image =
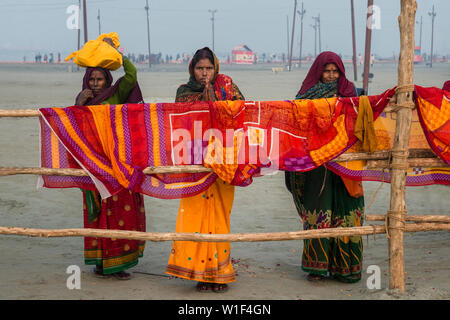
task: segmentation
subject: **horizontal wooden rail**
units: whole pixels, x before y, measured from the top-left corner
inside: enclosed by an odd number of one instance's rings
[[[82,169],[70,169],[72,168],[63,169],[30,167],[0,167],[0,176],[5,176],[23,174],[45,175],[66,176],[88,176],[87,172]],[[148,175],[153,174],[178,173],[191,173],[212,172],[212,169],[204,167],[200,165],[179,165],[177,166],[171,166],[149,167],[144,169],[143,173]],[[428,159],[419,158],[415,159],[408,159],[408,163],[410,167],[446,167],[448,165],[439,159]],[[365,169],[388,169],[389,165],[385,159],[380,161],[369,161],[369,162]]]
[[[35,117],[40,116],[40,114],[38,110],[34,109],[24,109],[12,110],[8,110],[0,109],[0,117]]]
[[[88,176],[87,172],[82,169],[70,169],[72,168],[64,169],[43,168],[23,167],[0,167],[0,176],[4,176],[22,174],[46,175],[65,176]],[[169,166],[149,167],[143,170],[144,174],[153,174],[176,173],[193,173],[208,172],[212,172],[212,169],[204,167],[200,165],[181,165],[179,166]]]
[[[184,233],[153,233],[133,231],[92,229],[59,229],[55,230],[14,227],[0,227],[0,234],[7,235],[15,235],[37,237],[97,237],[119,239],[139,240],[159,242],[164,241],[184,241],[207,242],[257,242],[274,241],[297,240],[334,237],[381,234],[386,233],[386,229],[384,225],[372,225],[368,226],[345,228],[333,228],[285,232],[263,233],[210,234]],[[426,223],[414,223],[405,225],[405,232],[435,231],[444,230],[450,231],[450,224]]]
[[[408,158],[407,160],[409,168],[417,167],[430,168],[446,167],[449,166],[445,162],[438,158]],[[369,160],[364,168],[367,170],[376,169],[389,169],[392,165],[386,160]]]
[[[424,215],[420,216],[416,215],[406,215],[404,219],[408,222],[425,222],[446,223],[450,223],[450,216],[444,215]],[[367,221],[385,221],[385,215],[366,214],[365,219]]]
[[[36,117],[41,115],[37,109],[22,109],[10,110],[0,109],[0,117]],[[384,112],[388,113],[392,112],[396,112],[396,106],[389,106],[389,105],[385,107]]]

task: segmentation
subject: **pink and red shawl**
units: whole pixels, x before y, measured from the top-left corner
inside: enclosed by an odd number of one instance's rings
[[[207,189],[218,177],[234,185],[245,186],[252,182],[252,178],[265,174],[264,170],[307,171],[324,164],[338,174],[357,180],[372,180],[390,182],[385,172],[367,173],[362,166],[349,167],[343,163],[329,162],[344,152],[357,152],[357,139],[354,134],[359,102],[359,97],[344,98],[337,97],[326,99],[279,101],[231,101],[176,103],[108,105],[41,109],[41,147],[42,167],[53,168],[83,168],[89,173],[89,177],[43,176],[44,187],[78,187],[99,190],[103,198],[116,194],[124,188],[158,198],[169,199],[193,196]],[[419,126],[412,131],[411,141],[421,142],[410,147],[430,147],[445,163],[450,163],[450,105],[448,93],[436,88],[424,88],[416,86],[416,100],[418,108]],[[168,166],[200,164],[213,169],[211,173],[185,174],[144,175],[142,169],[151,166]],[[407,178],[407,185],[423,185],[433,183],[450,184],[450,172],[448,168],[427,169],[412,174],[413,180]],[[379,95],[369,96],[375,119],[383,121],[394,121],[395,114],[386,115],[382,112],[395,92],[394,87]],[[381,136],[382,149],[391,149],[390,129],[382,126],[375,131]],[[421,130],[423,139],[416,135],[415,129]]]

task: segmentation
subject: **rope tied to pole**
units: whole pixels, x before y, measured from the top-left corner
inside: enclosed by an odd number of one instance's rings
[[[409,93],[414,91],[415,89],[415,85],[413,84],[409,84],[407,85],[397,86],[395,90],[397,94],[400,93]]]
[[[405,232],[406,228],[406,218],[407,210],[399,210],[397,211],[393,210],[389,210],[386,215],[385,218],[385,228],[386,236],[389,240],[391,238],[389,233],[389,229],[393,229],[400,230],[404,232]],[[401,225],[397,227],[398,226],[391,226],[389,222],[390,220],[394,220],[399,221]]]
[[[416,108],[416,104],[412,98],[411,100],[400,103],[396,102],[393,109],[393,112],[396,112],[403,108],[411,109],[412,110]],[[414,92],[415,86],[414,84],[410,84],[408,85],[398,86],[395,90],[397,95],[400,93],[405,93],[409,94],[413,92]]]
[[[405,231],[406,219],[407,210],[393,211],[395,210],[389,210],[386,215],[385,220],[386,237],[390,240],[389,228],[394,229]],[[407,161],[409,154],[409,149],[393,149],[389,151],[389,160],[388,158],[389,168],[392,169],[406,170],[410,167]],[[401,225],[400,227],[392,226],[389,223],[390,219],[400,221]],[[402,163],[392,163],[392,158],[396,158],[402,160]]]
[[[391,169],[407,170],[409,168],[409,164],[407,160],[409,156],[409,149],[391,149],[388,154],[388,167]],[[398,159],[403,161],[400,163],[392,163],[393,158],[394,158]]]
[[[375,242],[376,240],[376,225],[370,224],[367,226],[371,226],[373,229],[373,236]],[[369,236],[367,233],[366,238],[366,242],[368,246],[368,240]]]

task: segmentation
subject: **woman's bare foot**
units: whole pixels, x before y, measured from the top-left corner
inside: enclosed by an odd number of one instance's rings
[[[196,290],[199,292],[208,292],[212,291],[213,288],[211,283],[203,282],[198,282],[196,286]]]
[[[319,275],[312,274],[308,274],[307,279],[307,280],[312,281],[318,281],[326,279],[326,277]]]
[[[214,283],[212,287],[212,288],[215,293],[223,293],[227,291],[228,291],[229,288],[227,284],[219,283]]]
[[[127,272],[123,271],[120,271],[112,274],[116,279],[123,280],[127,280],[131,279],[131,274]]]

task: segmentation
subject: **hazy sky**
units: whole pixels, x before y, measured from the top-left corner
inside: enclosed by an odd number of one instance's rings
[[[208,9],[216,9],[215,19],[215,49],[218,55],[225,56],[231,53],[231,49],[239,44],[244,43],[257,53],[278,53],[287,52],[287,16],[291,27],[295,0],[150,0],[151,53],[173,54],[186,52],[191,54],[198,48],[205,46],[212,46],[211,15]],[[70,16],[65,12],[69,5],[78,4],[78,0],[0,0],[0,60],[17,55],[36,52],[61,52],[65,55],[77,49],[77,31],[66,28],[66,21]],[[117,32],[120,37],[120,42],[127,52],[147,52],[147,31],[145,7],[145,0],[88,0],[88,30],[89,40],[94,39],[98,36],[98,26],[97,13],[100,8],[102,32]],[[303,3],[305,7],[303,53],[314,53],[314,40],[313,17],[320,13],[322,50],[330,50],[349,56],[352,52],[350,13],[350,0],[298,0],[298,11]],[[422,49],[429,54],[431,42],[431,19],[428,13],[434,4],[436,10],[434,52],[441,55],[450,53],[450,20],[447,16],[450,12],[450,0],[417,0],[418,6],[416,21],[423,17]],[[380,8],[380,29],[374,29],[372,37],[372,51],[379,56],[391,56],[399,53],[399,35],[397,18],[400,12],[400,0],[374,0],[374,4]],[[364,47],[367,0],[354,0],[356,25],[357,52],[363,52]],[[299,48],[300,20],[298,14],[294,46],[294,55],[298,55]],[[418,44],[420,24],[416,24],[416,44]]]

